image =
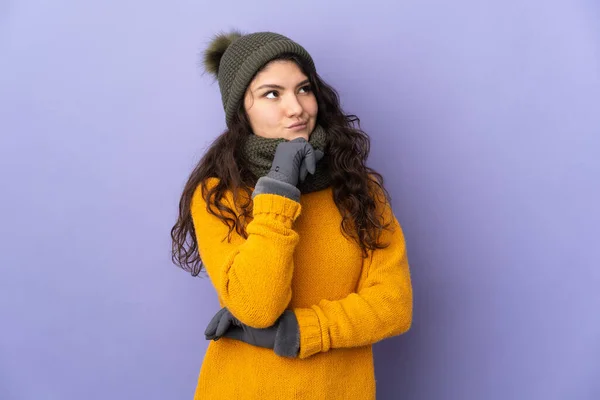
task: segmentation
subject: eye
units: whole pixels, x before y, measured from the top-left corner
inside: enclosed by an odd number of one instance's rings
[[[311,91],[311,87],[310,85],[306,85],[302,87],[301,86],[300,91],[302,93],[310,93]]]
[[[270,91],[266,93],[263,96],[269,99],[273,99],[277,98],[279,94],[278,93],[277,91]]]

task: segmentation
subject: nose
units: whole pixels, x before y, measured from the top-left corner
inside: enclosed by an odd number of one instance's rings
[[[302,114],[303,110],[301,103],[300,103],[295,95],[288,95],[284,103],[285,111],[288,117],[292,117],[297,116]]]

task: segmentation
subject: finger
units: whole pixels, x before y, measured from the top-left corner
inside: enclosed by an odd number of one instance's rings
[[[306,169],[307,169],[309,173],[314,174],[316,170],[316,163],[315,152],[312,146],[308,145],[307,151],[303,162],[306,164]]]
[[[210,340],[213,338],[219,322],[223,313],[225,312],[226,308],[222,308],[215,314],[207,326],[207,327],[204,333],[207,339]]]
[[[302,182],[305,180],[308,173],[308,171],[306,165],[306,159],[303,159],[303,160],[300,166],[300,170],[299,177]]]
[[[316,162],[319,162],[324,156],[324,152],[316,148],[315,153]]]
[[[214,322],[215,318],[216,317],[213,317],[207,326],[205,330],[204,334],[207,339],[210,337],[214,336],[215,330],[216,332],[216,327],[218,323],[218,319],[216,323]]]
[[[215,338],[215,334],[222,315],[223,315],[223,311],[221,310],[215,315],[209,324],[209,325],[205,331],[205,336],[206,340],[212,340]]]
[[[231,314],[227,311],[222,317],[220,321],[216,330],[216,336],[219,337],[223,336],[223,335],[229,328],[231,324]]]

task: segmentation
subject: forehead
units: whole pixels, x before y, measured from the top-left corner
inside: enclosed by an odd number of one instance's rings
[[[308,78],[307,77],[295,62],[288,60],[277,60],[269,63],[258,73],[251,83],[251,86],[254,86],[264,84],[278,84],[283,86],[284,84],[294,85]]]

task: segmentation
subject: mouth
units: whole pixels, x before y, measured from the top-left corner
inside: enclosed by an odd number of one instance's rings
[[[307,123],[305,122],[298,122],[287,127],[288,129],[293,130],[302,130],[306,128],[307,127]]]

